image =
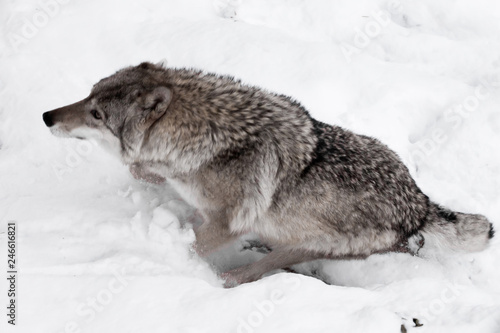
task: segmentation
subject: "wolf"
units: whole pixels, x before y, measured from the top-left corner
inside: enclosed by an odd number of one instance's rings
[[[231,77],[209,73],[194,69],[172,68],[145,62],[140,65],[124,68],[94,85],[88,97],[73,104],[43,113],[43,120],[55,136],[95,140],[126,164],[135,178],[158,184],[167,182],[177,190],[186,201],[198,209],[204,222],[194,228],[196,240],[193,246],[200,256],[206,256],[246,233],[255,233],[271,252],[259,261],[221,274],[228,287],[257,280],[270,271],[317,259],[363,259],[373,254],[395,251],[417,254],[421,248],[447,249],[451,251],[469,252],[485,250],[494,233],[492,224],[482,215],[454,212],[433,202],[421,191],[396,153],[374,138],[356,134],[338,126],[325,124],[312,118],[306,109],[290,97],[245,84]]]

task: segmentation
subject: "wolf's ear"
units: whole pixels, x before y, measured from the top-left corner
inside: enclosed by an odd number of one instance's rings
[[[143,108],[147,111],[159,113],[164,113],[167,109],[171,101],[172,97],[172,93],[170,89],[164,86],[160,86],[151,91],[147,92],[144,96],[143,101]]]
[[[168,62],[166,58],[161,59],[159,62],[156,63],[157,66],[162,68],[165,69],[167,68]]]
[[[150,124],[155,121],[162,116],[166,112],[169,105],[172,99],[172,94],[171,90],[167,87],[163,86],[159,86],[150,91],[146,92],[140,92],[138,91],[134,93],[135,97],[139,99],[141,105],[143,110],[143,116],[141,122],[144,126]]]

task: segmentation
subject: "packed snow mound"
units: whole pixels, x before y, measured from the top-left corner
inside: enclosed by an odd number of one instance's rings
[[[225,290],[216,273],[257,259],[238,242],[212,257],[209,262],[199,259],[190,248],[195,236],[190,226],[198,216],[171,188],[137,183],[121,163],[92,143],[53,137],[42,122],[41,113],[85,98],[95,82],[123,67],[146,61],[167,61],[169,67],[192,67],[240,78],[245,82],[294,97],[320,120],[379,138],[399,154],[424,192],[435,201],[457,211],[485,214],[500,231],[500,26],[500,3],[494,0],[463,1],[357,0],[278,1],[248,0],[187,1],[157,0],[132,1],[6,0],[0,3],[0,175],[0,252],[7,263],[7,222],[17,221],[18,251],[17,326],[8,325],[5,306],[0,325],[2,332],[322,332],[401,332],[401,324],[409,332],[500,332],[500,246],[497,238],[485,252],[463,255],[439,255],[425,259],[403,254],[374,255],[363,261],[317,261],[296,266],[304,275],[279,272],[260,281]],[[7,279],[0,279],[0,299],[7,305]]]

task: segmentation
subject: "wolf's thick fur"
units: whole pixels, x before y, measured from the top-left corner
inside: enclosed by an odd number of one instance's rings
[[[214,75],[188,69],[173,69],[145,63],[138,66],[126,68],[96,84],[89,97],[75,104],[45,113],[43,118],[54,134],[84,138],[94,138],[119,155],[136,177],[159,183],[166,179],[191,203],[201,211],[205,221],[196,231],[196,250],[204,256],[238,236],[250,232],[257,233],[273,251],[259,262],[226,273],[228,285],[256,280],[268,271],[319,258],[364,258],[375,253],[411,249],[416,252],[425,241],[426,246],[444,246],[453,250],[479,251],[485,248],[493,234],[492,225],[482,216],[451,212],[433,203],[422,193],[397,155],[377,140],[314,120],[302,106],[290,98],[245,85],[231,77]]]

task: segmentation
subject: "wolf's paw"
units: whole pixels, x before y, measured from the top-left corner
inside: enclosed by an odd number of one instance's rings
[[[250,268],[253,266],[250,265],[237,268],[221,274],[221,278],[225,280],[224,285],[225,288],[232,288],[242,284],[252,282],[258,280],[261,276],[261,274],[258,274]]]
[[[199,242],[195,241],[191,246],[191,251],[192,251],[198,255],[198,256],[202,257],[206,257],[206,252],[204,248]]]
[[[163,177],[156,174],[150,173],[146,174],[145,173],[143,180],[149,183],[160,185],[166,182],[166,179]]]
[[[250,250],[252,251],[261,253],[266,254],[270,253],[272,250],[271,248],[257,240],[256,240],[250,239],[252,240],[247,240],[243,242],[243,246],[240,251]]]
[[[225,272],[227,273],[223,273],[220,275],[223,280],[224,280],[224,285],[223,283],[224,288],[232,288],[237,286],[241,284],[242,283],[238,281],[238,278],[229,272]]]
[[[150,183],[157,184],[161,184],[165,182],[166,180],[165,178],[157,174],[149,172],[144,168],[140,165],[136,163],[129,165],[129,170],[133,177],[138,180],[143,181]]]

